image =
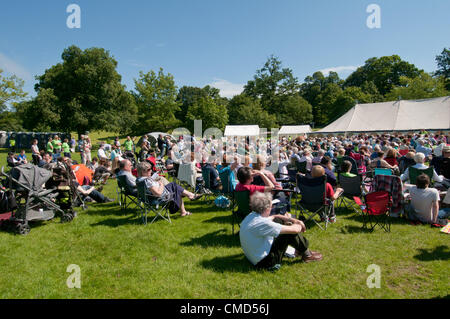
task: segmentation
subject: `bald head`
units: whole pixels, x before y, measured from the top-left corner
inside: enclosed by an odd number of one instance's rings
[[[127,160],[124,160],[120,162],[119,166],[120,170],[131,172],[132,170],[132,165],[131,161]]]

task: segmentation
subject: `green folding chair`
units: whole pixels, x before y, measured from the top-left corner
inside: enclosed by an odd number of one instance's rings
[[[234,224],[238,225],[251,211],[250,204],[250,192],[248,191],[234,191],[233,194],[233,198],[232,221],[232,233],[234,236]]]
[[[416,180],[419,175],[424,174],[428,175],[430,179],[431,183],[433,181],[434,169],[434,168],[435,167],[431,166],[426,169],[420,169],[412,167],[409,167],[409,180],[411,184],[416,184]]]

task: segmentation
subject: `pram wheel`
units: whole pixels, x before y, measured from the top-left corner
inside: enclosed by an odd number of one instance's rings
[[[16,227],[16,233],[20,235],[25,235],[29,234],[30,230],[31,230],[29,225],[28,224],[24,224],[19,223]]]
[[[62,215],[61,220],[62,223],[68,223],[72,221],[73,221],[74,217],[75,217],[75,213],[73,212],[69,212]]]

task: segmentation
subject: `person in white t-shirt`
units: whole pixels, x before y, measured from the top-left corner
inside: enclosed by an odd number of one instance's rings
[[[446,225],[447,221],[444,218],[445,211],[439,212],[439,204],[440,198],[438,190],[434,188],[429,188],[430,182],[430,178],[425,174],[420,174],[416,180],[416,185],[405,184],[405,188],[409,191],[411,198],[411,204],[408,210],[408,216],[410,220],[423,222],[424,223]]]
[[[240,242],[245,255],[250,262],[258,268],[262,269],[277,270],[281,267],[281,262],[288,246],[292,246],[296,251],[294,256],[301,257],[304,262],[318,261],[322,259],[322,255],[320,253],[309,251],[309,241],[300,234],[306,231],[304,223],[296,219],[280,215],[270,216],[272,205],[272,195],[269,193],[264,193],[256,192],[250,199],[250,205],[253,211],[242,222],[240,228]],[[274,221],[274,220],[281,221],[283,224]]]

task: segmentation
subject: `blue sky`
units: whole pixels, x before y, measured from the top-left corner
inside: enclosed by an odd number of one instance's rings
[[[450,0],[388,0],[384,1],[342,0],[338,1],[268,0],[140,0],[132,1],[80,0],[65,1],[60,0],[26,1],[2,2],[0,9],[0,67],[9,74],[14,73],[25,80],[25,90],[34,96],[34,76],[43,74],[47,68],[61,61],[61,52],[73,43],[83,49],[95,46],[108,49],[118,62],[118,71],[122,76],[122,81],[130,91],[134,86],[133,78],[138,77],[139,71],[157,70],[161,67],[174,76],[178,86],[189,85],[202,87],[209,84],[222,89],[222,95],[229,96],[238,93],[246,82],[250,80],[271,54],[278,56],[286,67],[293,69],[295,75],[302,82],[305,77],[319,70],[338,70],[341,77],[345,78],[358,66],[362,65],[370,57],[396,54],[428,72],[436,70],[435,57],[446,47],[450,47]],[[73,2],[81,7],[81,29],[69,29],[66,25],[67,16],[66,9]],[[367,6],[373,3],[381,7],[381,29],[369,29],[365,23],[369,15],[366,11]]]

